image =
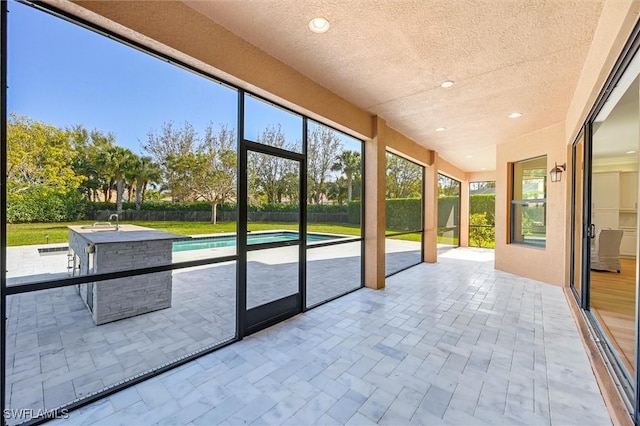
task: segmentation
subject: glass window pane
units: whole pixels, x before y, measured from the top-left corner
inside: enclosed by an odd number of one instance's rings
[[[395,236],[387,236],[385,242],[385,275],[387,276],[411,266],[418,264],[422,262],[422,232]]]
[[[469,245],[473,247],[495,248],[495,181],[486,181],[484,182],[470,182],[469,217]]]
[[[119,256],[118,269],[123,270],[186,260],[220,257],[235,253],[236,203],[237,92],[219,83],[192,73],[64,20],[17,2],[10,2],[8,77],[11,84],[7,94],[9,112],[7,158],[11,170],[31,170],[34,178],[26,181],[16,173],[8,175],[8,265],[10,284],[56,279],[75,274],[103,249],[88,253],[70,247],[69,226],[80,227],[95,238],[122,235],[131,242],[115,249],[136,250],[136,256]],[[182,240],[165,254],[131,236],[143,231],[135,226],[142,226],[145,234],[163,230]],[[222,241],[190,241],[190,237],[223,233]],[[105,272],[104,262],[99,263],[91,272]],[[144,250],[149,260],[140,254]]]
[[[319,231],[347,235],[361,235],[360,221],[361,217],[362,159],[362,142],[330,128],[313,122],[309,122],[308,131],[307,168],[307,216],[309,232]]]
[[[7,362],[5,395],[8,409],[52,409],[103,390],[117,383],[233,338],[236,330],[236,262],[227,262],[218,264],[135,277],[123,278],[129,285],[120,288],[121,293],[115,304],[112,294],[106,294],[101,291],[117,284],[116,280],[94,283],[91,291],[87,292],[87,286],[72,286],[31,292],[7,297],[8,317],[6,336]],[[150,307],[157,303],[157,299],[138,293],[130,284],[134,278],[155,284],[165,281],[169,276],[170,306],[142,314],[138,310],[143,297]],[[100,311],[109,308],[113,314],[115,305],[120,314],[129,313],[125,318],[96,325],[96,317]],[[87,293],[91,294],[91,303],[87,299]]]
[[[523,200],[544,199],[546,196],[546,182],[547,172],[546,168],[547,160],[545,155],[534,159],[517,162],[513,164],[513,170],[514,182],[513,187],[514,189],[513,200]]]
[[[461,183],[458,181],[441,174],[438,174],[438,248],[459,247],[460,227],[460,201]]]
[[[255,142],[299,153],[303,153],[302,122],[302,116],[290,112],[284,109],[246,94],[244,98],[245,102],[245,124],[244,135],[245,139]]]
[[[514,226],[514,231],[512,237],[513,242],[525,243],[535,245],[541,247],[545,247],[546,243],[546,226],[544,220],[546,207],[546,203],[528,203],[524,204],[514,204],[512,207]]]
[[[361,253],[362,243],[359,241],[348,243],[316,248],[307,250],[307,307],[311,306],[349,291],[360,287],[362,283],[361,268],[362,257]]]
[[[254,308],[299,292],[299,245],[251,251],[247,253],[247,309]]]
[[[423,230],[422,211],[423,167],[399,156],[386,152],[386,228],[387,234],[400,232]]]
[[[248,156],[247,174],[248,186],[248,206],[247,219],[249,232],[276,231],[293,231],[280,234],[281,240],[295,240],[299,238],[297,233],[300,226],[300,162],[267,154],[249,151]],[[271,242],[247,234],[247,244],[256,244],[264,242]]]
[[[546,243],[546,192],[547,172],[546,168],[547,160],[546,155],[535,158],[513,163],[512,170],[513,183],[511,210],[511,242],[531,244],[540,247],[545,247]]]
[[[312,247],[332,239],[361,237],[362,152],[363,146],[362,142],[321,124],[309,120],[307,141],[307,242],[309,249],[307,253],[307,295],[306,306],[309,307],[361,286],[361,273],[362,245],[360,241],[317,248]]]
[[[584,279],[583,285],[589,284],[589,310],[593,315],[604,335],[601,340],[606,347],[609,360],[621,373],[618,378],[630,401],[638,400],[639,394],[636,388],[637,364],[636,342],[638,337],[637,297],[638,291],[637,269],[638,265],[638,181],[640,138],[638,131],[640,124],[639,78],[637,70],[628,68],[606,103],[609,108],[603,108],[592,123],[591,168],[581,170],[581,141],[576,147],[576,163],[574,167],[576,182],[575,204],[576,208],[575,222],[574,283],[579,284],[581,262],[579,248],[584,244],[588,245],[590,269]],[[592,225],[595,229],[594,238],[582,240],[580,214],[588,198],[581,199],[579,178],[584,173],[590,174],[591,223],[582,223],[582,230]],[[613,136],[623,126],[626,130],[623,136]]]

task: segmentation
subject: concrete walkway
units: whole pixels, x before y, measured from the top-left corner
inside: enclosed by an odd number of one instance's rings
[[[386,290],[359,290],[174,370],[71,413],[70,420],[56,420],[60,425],[171,424],[213,425],[218,424],[459,424],[608,425],[610,420],[561,288],[493,270],[492,251],[456,248],[442,255],[438,264],[422,264],[388,278]]]

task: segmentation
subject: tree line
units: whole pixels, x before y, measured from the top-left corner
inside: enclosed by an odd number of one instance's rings
[[[236,201],[237,175],[237,137],[235,129],[225,125],[213,126],[210,122],[201,133],[187,122],[180,126],[166,121],[157,130],[149,132],[141,147],[142,154],[136,154],[131,149],[118,145],[115,134],[99,130],[89,130],[80,125],[62,129],[28,117],[10,114],[7,128],[7,193],[9,205],[32,200],[31,205],[42,208],[53,200],[59,203],[112,201],[115,196],[116,209],[121,212],[123,202],[134,202],[138,211],[145,200],[164,200],[177,202],[206,201],[211,205],[213,222],[219,204]],[[307,173],[307,204],[345,204],[361,197],[362,160],[360,151],[346,149],[338,133],[324,126],[312,126],[307,139],[307,170],[298,170],[299,162],[262,153],[250,151],[248,155],[247,174],[250,205],[300,203],[299,173]],[[407,198],[420,196],[422,181],[421,167],[391,154],[387,158],[387,198]],[[295,152],[301,141],[288,140],[280,125],[266,126],[257,139],[258,143]]]
[[[188,121],[178,127],[172,122],[164,122],[159,130],[149,132],[142,146],[142,154],[136,154],[131,149],[117,145],[115,134],[98,130],[88,130],[81,125],[62,129],[28,117],[11,114],[7,125],[7,195],[9,204],[27,200],[80,199],[91,202],[116,200],[117,211],[122,211],[122,203],[135,201],[138,211],[145,199],[179,201],[206,201],[211,204],[212,216],[215,220],[217,206],[228,201],[235,201],[237,176],[236,131],[225,124],[214,127],[211,123],[200,134]],[[361,161],[360,152],[346,150],[337,134],[328,128],[317,126],[309,133],[307,156],[308,202],[312,204],[343,204],[360,197]],[[266,154],[251,152],[248,158],[248,179],[250,203],[299,203],[299,176],[298,163]],[[259,136],[257,142],[287,150],[300,141],[287,141],[281,127],[277,125],[267,127]]]

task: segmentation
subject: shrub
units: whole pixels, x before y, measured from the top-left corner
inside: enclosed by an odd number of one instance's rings
[[[401,199],[389,199],[385,200],[386,216],[386,229],[391,229],[395,231],[400,231],[417,230],[423,228],[422,221],[422,202],[420,198],[403,198]]]
[[[469,238],[471,246],[480,247],[495,247],[495,226],[489,223],[486,212],[481,213],[471,213],[469,221]]]
[[[348,202],[347,208],[348,218],[348,222],[354,224],[360,224],[361,216],[361,203],[360,199],[355,201]]]
[[[75,190],[65,194],[46,192],[42,191],[37,188],[33,188],[20,194],[19,196],[15,195],[9,197],[7,204],[7,223],[16,223],[50,222],[69,221],[84,219],[86,215],[87,203],[84,201],[80,192]]]

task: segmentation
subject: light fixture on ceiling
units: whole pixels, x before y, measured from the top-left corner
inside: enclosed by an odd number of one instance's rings
[[[566,171],[566,163],[563,164],[559,166],[558,167],[557,162],[555,162],[555,166],[550,172],[551,183],[552,182],[561,182],[562,176],[563,171]]]
[[[631,151],[627,151],[626,154],[634,154],[637,152],[634,150],[629,150]]]
[[[318,17],[311,19],[309,22],[309,28],[312,32],[317,33],[324,33],[328,31],[330,26],[328,20],[322,17]]]
[[[483,167],[479,170],[484,171],[488,169],[485,167]]]
[[[473,158],[473,155],[467,155],[464,157],[468,159]]]
[[[517,112],[515,112],[511,114],[507,117],[510,118],[518,118],[522,116],[524,114]]]
[[[439,127],[434,130],[437,132],[442,132],[446,130],[446,128],[444,127]]]
[[[448,80],[441,83],[441,87],[445,88],[449,88],[453,86],[455,82]]]

